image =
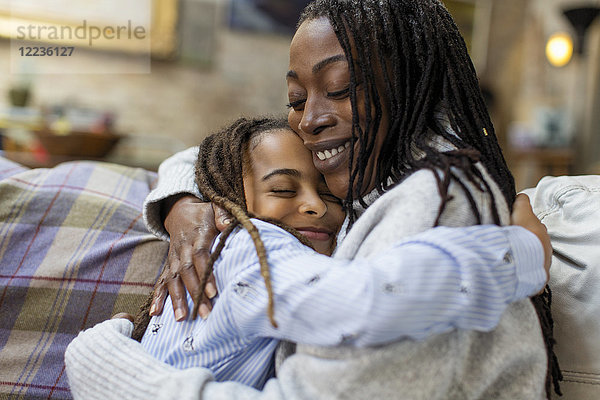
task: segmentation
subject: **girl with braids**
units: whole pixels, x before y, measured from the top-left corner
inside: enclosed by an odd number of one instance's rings
[[[148,308],[141,310],[132,338],[139,339],[146,350],[158,359],[179,368],[202,366],[212,370],[217,380],[234,380],[260,389],[273,374],[273,355],[279,340],[307,338],[314,343],[329,344],[335,331],[328,325],[306,332],[302,325],[310,322],[311,313],[300,313],[292,307],[299,297],[308,295],[302,283],[323,272],[316,265],[306,266],[300,271],[290,271],[280,268],[271,271],[267,263],[276,265],[279,259],[292,254],[313,253],[312,247],[321,254],[330,255],[334,247],[336,235],[344,219],[341,202],[329,192],[321,174],[314,167],[310,153],[284,119],[260,118],[252,119],[240,118],[229,126],[205,139],[199,147],[196,169],[196,179],[199,189],[211,201],[226,209],[235,220],[222,235],[209,261],[206,277],[214,268],[219,297],[210,318],[176,322],[171,309],[147,322]],[[285,307],[280,310],[277,325],[273,312],[273,290]],[[277,227],[249,218],[253,216],[276,223]],[[333,303],[331,309],[320,311],[325,314],[338,311]],[[266,286],[255,284],[264,278]],[[193,304],[189,293],[187,299],[189,306]],[[294,312],[291,318],[284,311]],[[250,297],[243,292],[253,292]]]
[[[363,269],[390,272],[407,259],[411,268],[404,269],[393,279],[364,279],[370,271],[349,270],[357,278],[344,290],[365,292],[364,302],[352,302],[357,320],[369,310],[387,309],[388,304],[370,307],[373,293],[384,293],[397,304],[409,304],[403,318],[413,315],[416,319],[389,319],[386,331],[419,326],[419,316],[428,319],[435,313],[448,323],[445,329],[421,330],[421,334],[376,347],[360,348],[356,345],[369,336],[367,327],[347,332],[337,347],[321,347],[299,341],[296,353],[285,360],[277,372],[278,378],[269,381],[261,392],[233,383],[215,383],[207,370],[190,370],[177,374],[150,360],[137,378],[143,380],[146,396],[172,380],[177,382],[178,394],[189,394],[190,398],[307,399],[542,399],[550,395],[550,376],[560,377],[552,354],[551,320],[545,309],[538,315],[528,296],[538,292],[525,284],[541,272],[541,257],[549,267],[551,249],[543,224],[529,220],[537,238],[518,228],[501,228],[488,225],[451,230],[438,228],[410,237],[437,225],[460,226],[483,224],[506,225],[509,221],[509,207],[515,196],[512,179],[503,159],[463,41],[448,12],[439,0],[315,0],[304,11],[290,47],[290,66],[287,74],[290,126],[311,152],[313,161],[333,194],[345,199],[349,224],[343,228],[331,263],[366,261]],[[187,256],[208,247],[213,237],[197,235],[199,226],[211,226],[213,207],[186,196],[172,198],[172,194],[200,194],[191,186],[185,158],[197,150],[191,150],[163,164],[162,187],[147,200],[146,222],[156,230],[167,230],[172,238],[169,279],[158,286],[152,312],[160,314],[167,281],[175,311],[183,316],[188,306],[177,298],[184,284],[194,294],[200,290],[194,266],[202,271],[202,258]],[[105,365],[128,365],[128,359],[145,359],[128,338],[130,323],[109,321],[78,337],[67,353],[67,371],[75,393],[101,397],[126,388],[127,379],[113,375],[96,380],[94,373]],[[406,254],[391,254],[402,243],[435,243],[428,251],[452,255],[476,245],[490,250],[492,254],[455,258],[460,264],[451,272],[460,276],[454,287],[442,278],[448,274],[441,262],[421,263],[420,257],[404,258]],[[499,292],[494,293],[479,274],[497,262],[507,268],[499,279],[512,295],[497,304]],[[477,298],[475,309],[486,313],[490,306],[501,312],[486,324],[474,324],[475,314],[453,308]],[[113,349],[107,356],[90,356],[95,345]],[[290,270],[311,264],[308,259],[289,260]],[[521,215],[526,199],[518,198],[512,215]],[[477,245],[461,235],[477,231]],[[160,216],[161,204],[167,204],[164,228]],[[433,241],[423,235],[442,233],[442,239]],[[479,265],[464,275],[467,264],[478,261]],[[114,359],[121,351],[128,356]],[[506,246],[495,247],[508,239]]]

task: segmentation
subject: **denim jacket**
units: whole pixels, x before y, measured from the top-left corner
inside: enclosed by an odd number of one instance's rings
[[[530,198],[535,213],[547,227],[555,253],[551,267],[549,284],[552,290],[552,309],[554,320],[554,335],[557,342],[555,349],[564,378],[561,387],[564,396],[560,399],[575,399],[580,400],[600,398],[600,175],[579,176],[544,177],[536,187],[524,191]]]

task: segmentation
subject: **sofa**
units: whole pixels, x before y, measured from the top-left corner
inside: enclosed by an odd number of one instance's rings
[[[120,312],[135,314],[146,299],[166,262],[168,243],[159,240],[147,231],[143,223],[142,205],[157,179],[156,174],[142,169],[100,162],[82,161],[65,163],[49,169],[29,169],[0,156],[0,398],[55,399],[71,399],[64,369],[63,355],[67,344],[81,331]],[[550,285],[553,292],[553,311],[557,353],[564,377],[562,384],[563,399],[600,399],[600,233],[600,175],[544,177],[535,188],[527,189],[535,212],[548,228],[557,255],[552,262]]]

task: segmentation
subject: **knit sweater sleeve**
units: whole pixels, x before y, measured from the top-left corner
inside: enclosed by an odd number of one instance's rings
[[[177,398],[192,399],[191,393],[199,393],[203,384],[212,380],[210,371],[198,368],[179,370],[166,364],[157,362],[141,348],[141,344],[129,338],[134,325],[126,319],[112,319],[97,325],[93,328],[82,332],[75,338],[65,352],[65,364],[71,392],[75,399],[86,399],[90,400],[111,398],[136,399],[160,398],[164,399],[175,398],[173,385],[177,385],[182,391],[177,391]],[[144,368],[137,368],[143,364]]]
[[[158,237],[164,240],[168,240],[169,236],[165,229],[161,216],[161,208],[163,201],[173,196],[183,194],[190,194],[202,199],[202,196],[195,182],[195,164],[198,154],[198,146],[189,148],[174,155],[163,162],[160,166],[158,172],[159,178],[157,187],[151,192],[145,200],[143,207],[144,220],[149,230]]]
[[[243,399],[270,400],[287,398],[277,380],[269,381],[262,392],[242,384],[231,382],[215,382],[210,370],[202,368],[178,369],[158,361],[144,351],[141,344],[129,338],[134,325],[126,319],[112,319],[99,324],[92,328],[82,332],[71,342],[65,353],[65,363],[70,389],[74,399],[97,400],[112,399],[147,400],[145,399],[178,400],[208,399],[215,400]]]

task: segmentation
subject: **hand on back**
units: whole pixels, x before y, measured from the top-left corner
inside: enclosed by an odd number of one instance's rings
[[[524,194],[519,194],[516,198],[513,206],[513,210],[511,216],[511,224],[520,226],[528,230],[537,236],[543,246],[545,258],[544,265],[548,278],[549,278],[549,272],[552,259],[552,247],[546,226],[540,221],[534,213],[528,196]]]
[[[167,208],[167,214],[165,220],[165,227],[170,236],[170,244],[167,265],[156,286],[154,298],[150,311],[150,315],[158,315],[162,313],[164,303],[168,292],[171,298],[176,320],[184,320],[189,314],[186,298],[186,288],[194,299],[199,294],[201,278],[206,267],[212,244],[219,232],[225,229],[230,220],[227,213],[220,208],[209,203],[202,202],[192,195],[177,198],[171,206]],[[212,275],[208,281],[198,310],[201,317],[206,318],[212,308],[210,300],[217,294],[214,278]]]

